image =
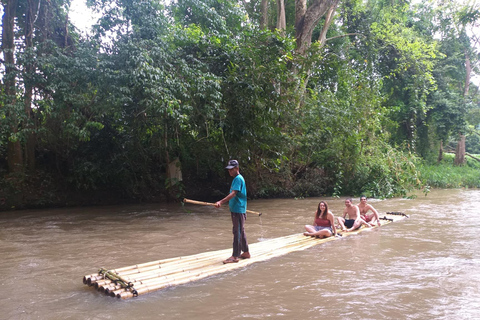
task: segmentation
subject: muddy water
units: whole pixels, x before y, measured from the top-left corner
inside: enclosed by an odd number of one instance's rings
[[[0,214],[0,319],[274,319],[476,319],[480,313],[480,224],[478,205],[480,198],[480,190],[435,190],[425,197],[420,193],[416,199],[369,200],[380,212],[401,211],[411,215],[409,219],[354,236],[334,241],[184,285],[159,291],[128,300],[120,300],[102,295],[81,282],[83,276],[97,271],[99,267],[114,268],[166,258],[228,248],[232,241],[230,217],[226,210],[192,205],[153,205],[26,211]],[[264,212],[261,218],[251,215],[247,218],[247,237],[251,243],[304,231],[302,225],[311,223],[319,198],[300,200],[286,199],[249,201],[249,209]],[[338,216],[343,208],[343,199],[326,199],[332,211]]]

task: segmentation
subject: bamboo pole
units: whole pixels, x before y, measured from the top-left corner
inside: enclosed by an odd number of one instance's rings
[[[182,201],[185,203],[195,204],[199,205],[210,206],[215,206],[215,203],[211,203],[207,202],[193,200],[187,199],[186,198]],[[246,212],[251,214],[255,214],[259,216],[263,215],[262,214],[262,213],[250,210],[246,210]]]
[[[147,293],[161,289],[166,287],[185,283],[197,280],[238,267],[237,263],[236,264],[220,265],[214,266],[204,269],[197,273],[192,274],[178,275],[171,279],[160,279],[151,281],[135,287],[138,295]],[[260,256],[254,260],[250,259],[248,261],[244,260],[243,266],[256,262],[267,260],[294,251],[303,250],[320,243],[335,240],[334,236],[329,238],[319,239],[306,239],[310,241],[299,241],[296,243],[292,243],[285,247]],[[116,292],[116,296],[123,299],[133,297],[133,293],[123,290]]]
[[[135,278],[135,275],[140,276],[148,274],[158,274],[171,272],[171,269],[186,268],[186,269],[196,267],[200,264],[218,263],[218,259],[220,259],[227,254],[229,250],[212,251],[209,255],[197,255],[180,257],[174,261],[169,260],[169,261],[155,265],[147,269],[137,269],[133,269],[121,272],[117,270],[125,270],[126,268],[108,270],[110,272],[122,276],[127,280],[131,280]],[[250,246],[256,253],[261,253],[261,247],[268,246],[269,250],[274,250],[276,246],[283,246],[288,243],[284,240],[292,241],[291,238],[295,241],[301,240],[305,238],[303,235],[293,235],[284,237],[271,239],[253,244]],[[99,278],[104,279],[103,274]]]
[[[135,285],[137,281],[146,281],[167,275],[171,275],[196,269],[203,268],[213,264],[217,264],[222,260],[222,256],[217,256],[207,261],[195,261],[186,265],[172,265],[167,268],[157,269],[153,271],[147,272],[136,273],[129,276],[122,273],[117,274],[122,276],[125,282],[131,282]],[[296,235],[272,239],[251,245],[251,251],[254,251],[254,255],[262,255],[271,251],[277,250],[288,245],[293,245],[296,243],[301,243],[309,240],[308,238],[300,234],[301,235]],[[100,280],[95,285],[98,290],[108,292],[107,288],[115,287],[115,289],[120,289],[120,285],[111,284],[111,281],[105,280]],[[284,243],[285,239],[291,239]]]
[[[292,246],[294,251],[296,247],[301,248],[306,248],[316,244],[311,242],[329,240],[328,238],[324,239],[305,239],[308,241],[299,241],[296,243],[292,243],[287,246],[284,246],[284,248],[278,248],[278,250],[270,250],[264,254],[260,255],[258,260],[262,260],[262,255],[265,256],[276,256],[280,254],[278,253],[282,254],[286,247],[289,251],[293,250],[287,248]],[[155,279],[150,282],[148,281],[143,281],[146,285],[146,283],[159,282],[163,282],[163,280],[157,280]],[[221,268],[221,267],[225,268],[225,266],[224,266],[216,264],[212,267],[217,268]],[[189,273],[192,271],[183,271]],[[245,265],[248,263],[246,262],[243,264]],[[171,278],[176,278],[175,276]],[[137,286],[134,287],[137,289]]]
[[[216,252],[211,255],[204,257],[200,258],[194,257],[187,259],[178,260],[177,262],[173,263],[163,264],[158,266],[154,266],[142,269],[132,269],[127,271],[119,272],[112,271],[119,275],[131,277],[135,277],[135,275],[154,273],[168,272],[173,269],[184,267],[194,266],[199,263],[207,263],[210,261],[214,260],[219,256],[226,256],[230,251],[226,252],[225,250],[221,250],[220,252]]]
[[[182,264],[187,264],[193,261],[197,261],[211,259],[215,259],[217,256],[230,254],[229,253],[231,249],[226,249],[222,250],[213,251],[187,256],[183,256],[161,260],[159,260],[152,262],[114,269],[109,270],[109,272],[121,275],[125,275],[137,273],[142,273],[146,271],[153,270],[160,268],[164,268],[170,265],[178,266]],[[276,243],[284,244],[292,239],[296,241],[299,237],[303,238],[303,235],[297,234],[282,237],[270,239],[250,245],[253,248],[266,245],[270,246]],[[91,282],[103,280],[105,276],[97,274],[88,275],[84,277],[84,284],[86,279],[91,279]]]
[[[147,283],[150,281],[158,281],[158,278],[164,277],[168,279],[182,273],[193,272],[194,269],[205,268],[211,265],[217,265],[222,257],[218,257],[218,259],[213,259],[212,261],[205,263],[201,261],[191,265],[186,268],[169,268],[168,273],[166,270],[154,272],[146,272],[137,274],[132,277],[127,276],[123,276],[123,282],[131,282],[136,288],[138,282]],[[284,248],[292,247],[294,248],[307,248],[316,244],[308,237],[303,236],[303,234],[285,237],[283,237],[291,240],[287,242],[278,241],[280,238],[272,239],[273,241],[266,241],[254,244],[251,246],[258,245],[264,245],[261,247],[257,247],[254,254],[259,256],[263,255],[267,256],[276,256],[275,251],[282,253]],[[105,287],[100,286],[100,290],[105,289],[106,293],[108,293],[108,288],[112,288],[112,284],[107,284]],[[114,289],[120,289],[121,285],[113,285]],[[270,246],[274,241],[279,243],[278,245]],[[318,241],[323,241],[321,240],[315,239]]]
[[[227,265],[218,265],[203,269],[197,273],[181,275],[170,279],[160,279],[145,283],[134,287],[139,295],[158,290],[166,287],[185,283],[198,280],[212,275],[232,269],[237,268],[238,264],[229,264]],[[334,238],[330,237],[323,239],[307,239],[310,241],[305,241],[298,243],[293,243],[286,247],[285,248],[270,252],[255,259],[243,260],[243,263],[238,262],[243,266],[253,263],[266,260],[286,254],[286,253],[298,250],[303,250],[319,243],[333,240]],[[133,293],[123,290],[121,290],[116,293],[116,297],[124,299],[133,297]]]
[[[170,264],[178,263],[180,260],[182,264],[183,263],[188,263],[192,261],[209,258],[215,256],[221,252],[227,255],[231,249],[222,249],[224,250],[206,252],[206,253],[197,254],[189,256],[184,256],[155,261],[147,263],[109,270],[111,272],[118,274],[129,274],[129,270],[132,273],[140,273],[149,268],[155,269]],[[83,282],[88,285],[93,286],[96,281],[104,279],[104,276],[97,273],[98,274],[93,274],[84,276]]]
[[[123,277],[125,281],[130,281],[137,290],[145,286],[150,286],[153,284],[163,283],[167,282],[172,281],[181,277],[191,277],[190,273],[195,272],[195,269],[202,268],[204,269],[213,265],[204,265],[200,264],[192,268],[184,269],[175,271],[169,275],[161,274],[157,277],[156,275],[151,275],[147,278],[143,279]],[[120,284],[116,286],[110,286],[105,289],[105,293],[107,294],[112,291],[119,290],[115,293],[122,292]],[[271,251],[276,251],[280,252],[281,247],[277,248],[271,248],[264,250],[267,254],[271,255]],[[297,245],[304,246],[305,241],[299,242],[297,239],[298,244],[292,243],[287,244],[293,246]],[[264,255],[264,252],[256,252],[255,255]],[[219,262],[217,259],[214,263],[214,266],[218,266]],[[310,245],[305,246],[309,248]],[[305,238],[302,234],[301,236]]]
[[[213,264],[215,265],[220,263],[222,256],[218,256],[208,261],[199,261],[182,266],[175,265],[168,268],[158,269],[155,271],[138,273],[130,276],[122,275],[125,281],[132,282],[135,286],[138,281],[142,281],[142,282],[168,275],[172,275],[197,269],[206,267]],[[291,243],[285,243],[275,246],[264,246],[261,248],[252,249],[255,255],[261,255],[278,249]],[[110,287],[115,286],[115,289],[119,289],[121,287],[113,285],[109,283],[105,286],[100,285],[100,291],[105,290]],[[300,241],[305,241],[306,236],[301,235],[302,238],[294,240],[297,242]]]

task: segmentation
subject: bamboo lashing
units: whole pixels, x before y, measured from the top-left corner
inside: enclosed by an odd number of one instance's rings
[[[215,206],[215,203],[211,203],[207,202],[193,200],[187,199],[186,198],[182,201],[185,203],[195,204],[199,205],[210,206]],[[263,215],[261,214],[263,213],[250,210],[246,210],[247,213],[254,214],[259,216]]]
[[[303,250],[322,243],[339,239],[341,237],[332,237],[321,239],[305,236],[301,233],[272,239],[250,244],[250,252],[252,256],[250,259],[242,259],[237,263],[225,264],[221,262],[231,254],[231,249],[212,251],[203,253],[160,260],[109,270],[103,268],[96,274],[86,275],[83,279],[84,283],[95,288],[106,295],[123,299],[130,298],[166,288],[202,279],[216,274],[243,267],[256,262],[263,261],[295,251]],[[391,215],[387,213],[388,220],[382,222],[382,226],[405,218],[408,216],[395,213]],[[357,234],[365,230],[376,229],[378,225],[371,228],[364,227],[351,232],[337,232],[344,237]]]

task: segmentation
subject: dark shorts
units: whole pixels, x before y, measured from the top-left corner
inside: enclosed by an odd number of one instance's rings
[[[355,222],[355,220],[353,219],[345,219],[345,223],[344,224],[346,228],[352,228]]]

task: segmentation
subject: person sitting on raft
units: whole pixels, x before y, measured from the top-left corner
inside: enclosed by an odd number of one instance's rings
[[[360,214],[359,206],[353,204],[351,198],[347,198],[345,201],[345,208],[343,213],[343,217],[338,217],[337,219],[342,231],[350,232],[359,229],[363,225],[370,227],[374,226],[364,220]],[[347,215],[348,213],[348,219],[345,219]]]
[[[325,201],[321,201],[319,204],[315,214],[315,217],[313,225],[305,225],[306,232],[304,232],[304,236],[312,236],[322,238],[326,238],[336,234],[336,229],[334,223],[334,217],[331,211],[328,210],[328,206]]]
[[[377,210],[371,205],[367,203],[367,197],[363,194],[360,198],[360,202],[358,205],[359,210],[362,217],[367,223],[372,223],[377,222],[377,226],[382,226],[381,225]],[[370,215],[368,212],[371,211]]]

